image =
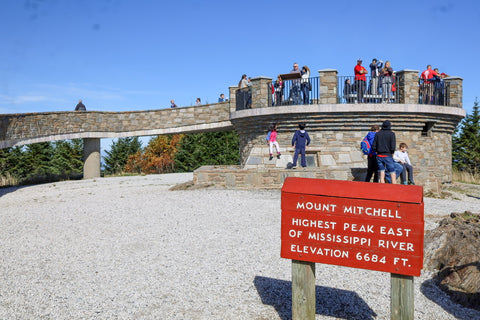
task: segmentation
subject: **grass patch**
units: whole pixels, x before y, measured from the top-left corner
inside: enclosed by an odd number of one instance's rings
[[[470,223],[478,223],[480,220],[480,215],[478,214],[473,213],[469,211],[465,211],[462,213],[452,213],[450,217],[456,220],[462,220],[466,221]]]
[[[480,183],[480,174],[476,173],[473,173],[469,171],[458,171],[460,170],[454,168],[452,172],[453,181],[461,182],[464,183],[475,184],[479,185]]]
[[[112,174],[104,174],[102,171],[101,176],[102,177],[120,177],[137,176],[144,176],[147,174],[141,173],[135,173],[123,172]]]

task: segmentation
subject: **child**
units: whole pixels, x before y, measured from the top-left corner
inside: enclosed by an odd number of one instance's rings
[[[410,161],[407,151],[408,147],[406,143],[401,143],[400,142],[399,147],[400,150],[395,151],[394,156],[394,160],[399,163],[403,165],[403,170],[401,174],[401,183],[406,185],[410,183],[410,184],[414,185],[415,184],[413,178],[413,168]],[[408,171],[408,181],[406,178],[406,174]]]
[[[301,153],[301,165],[302,167],[306,167],[306,159],[305,154],[306,146],[308,146],[311,140],[308,134],[304,129],[305,129],[305,123],[299,123],[298,128],[299,126],[299,130],[296,131],[292,139],[292,146],[295,146],[295,152],[293,160],[293,167],[295,167],[297,163],[299,153]]]
[[[275,144],[275,146],[277,153],[277,159],[280,159],[280,155],[279,145],[277,141],[277,127],[276,123],[272,123],[272,124],[269,128],[270,133],[269,146],[270,155],[269,160],[272,160],[273,158],[273,147]]]

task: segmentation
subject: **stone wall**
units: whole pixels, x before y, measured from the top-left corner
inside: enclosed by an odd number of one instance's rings
[[[309,131],[312,142],[307,149],[307,158],[311,157],[307,168],[301,168],[299,158],[296,169],[287,170],[285,165],[293,159],[294,148],[289,147],[293,133],[279,134],[281,157],[269,160],[269,149],[267,145],[252,148],[245,165],[234,167],[202,167],[194,172],[195,183],[212,183],[218,186],[230,188],[280,188],[285,178],[289,176],[326,179],[360,181],[364,181],[367,169],[367,157],[362,154],[358,145],[367,132],[337,132],[329,131],[321,132]],[[448,182],[452,180],[451,139],[451,135],[447,133],[436,132],[429,137],[418,132],[406,131],[399,131],[394,129],[398,143],[405,142],[408,146],[408,152],[414,168],[414,177],[416,184],[423,186],[426,191],[439,192],[442,182]],[[264,133],[256,139],[260,140],[264,139]]]
[[[449,85],[449,91],[447,95],[447,101],[449,106],[462,107],[463,105],[463,79],[459,77],[449,77],[444,79],[445,83]]]
[[[275,170],[284,171],[288,162],[292,161],[294,151],[291,145],[291,140],[299,122],[306,122],[308,131],[312,141],[307,151],[308,172],[323,178],[332,179],[364,181],[367,165],[366,157],[360,152],[359,143],[373,124],[381,125],[384,120],[389,119],[397,138],[397,145],[401,142],[407,143],[411,160],[414,165],[416,182],[429,190],[438,188],[439,183],[452,180],[451,163],[451,135],[457,124],[464,117],[464,110],[460,108],[412,104],[391,104],[387,106],[370,104],[356,105],[334,105],[287,106],[236,111],[231,114],[231,121],[236,131],[240,133],[241,169],[247,171],[234,171],[243,176],[249,176],[258,171],[260,176],[270,175],[269,180],[248,178],[248,186],[253,181],[258,181],[258,187],[264,187],[267,180],[278,181],[279,174]],[[281,157],[269,160],[269,148],[265,139],[268,127],[273,122],[277,123]],[[226,177],[221,169],[215,179],[219,181]],[[241,178],[235,183],[243,187]]]
[[[417,104],[419,100],[419,70],[402,70],[397,72],[397,77],[399,82],[397,86],[398,90],[399,103],[406,104]]]
[[[54,112],[19,114],[8,114],[0,115],[0,148],[4,148],[19,145],[38,142],[79,138],[104,138],[161,134],[193,132],[218,131],[231,130],[232,126],[229,120],[230,112],[230,102],[226,102],[195,107],[186,107],[144,111],[116,112],[89,111],[85,112]]]
[[[214,185],[218,187],[245,189],[257,188],[268,189],[280,189],[286,177],[297,177],[325,179],[325,172],[312,168],[308,168],[299,170],[273,169],[246,170],[239,166],[203,166],[194,172],[194,184]]]
[[[338,71],[333,69],[318,70],[319,76],[319,104],[333,104],[337,103],[337,79]]]

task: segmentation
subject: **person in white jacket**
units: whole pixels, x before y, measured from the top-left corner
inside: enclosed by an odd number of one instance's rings
[[[401,150],[396,150],[393,157],[395,162],[399,162],[404,168],[400,176],[401,178],[401,183],[406,185],[409,184],[415,185],[413,178],[413,167],[409,158],[408,152],[407,151],[408,147],[407,144],[403,142],[399,144],[399,149]],[[408,181],[406,176],[407,175],[408,172]]]

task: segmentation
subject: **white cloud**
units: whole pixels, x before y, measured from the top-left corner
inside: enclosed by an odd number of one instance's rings
[[[48,97],[39,95],[27,95],[23,96],[20,96],[12,98],[12,103],[17,104],[29,103],[45,101],[50,100]]]

